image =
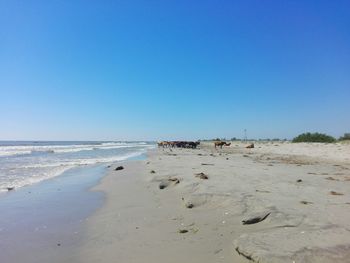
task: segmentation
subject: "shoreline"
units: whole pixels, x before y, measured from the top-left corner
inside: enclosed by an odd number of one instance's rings
[[[78,166],[70,169],[59,175],[32,185],[25,186],[8,192],[0,193],[0,209],[2,213],[0,220],[0,247],[3,252],[0,256],[0,262],[26,262],[30,263],[47,262],[59,263],[66,262],[74,262],[77,251],[83,241],[84,224],[95,211],[102,207],[105,200],[105,194],[101,191],[91,191],[92,188],[99,184],[106,175],[109,163],[102,163],[98,164]],[[143,153],[124,161],[144,159]],[[118,161],[113,164],[122,163]]]
[[[74,257],[75,251],[81,241],[81,234],[83,231],[83,223],[98,207],[102,206],[104,197],[103,193],[90,193],[89,188],[98,183],[105,171],[105,165],[95,165],[93,166],[72,168],[61,175],[51,179],[29,186],[20,188],[5,194],[1,196],[0,203],[1,214],[0,221],[0,247],[2,251],[0,258],[0,262],[26,262],[30,263],[45,262],[68,262]]]
[[[349,148],[346,144],[341,150],[347,154],[336,161],[330,157],[338,155],[331,152],[326,157],[321,145],[300,145],[284,146],[280,144],[263,151],[265,145],[257,143],[257,149],[246,149],[239,145],[216,150],[209,144],[202,144],[199,150],[183,149],[156,149],[148,152],[147,160],[123,163],[125,170],[115,171],[111,168],[108,173],[93,190],[106,192],[106,201],[88,220],[82,245],[79,249],[77,262],[173,262],[249,262],[248,258],[257,262],[284,262],[292,260],[296,262],[345,262],[349,255],[350,240],[348,233],[350,226],[346,219],[350,218],[348,210],[349,201],[348,178],[350,178]],[[306,151],[305,155],[284,153],[273,149],[279,147],[295,147],[302,151],[302,147],[311,147],[312,153]],[[263,222],[243,226],[242,221],[265,213],[270,213]],[[209,176],[209,180],[202,180],[194,175],[202,172]],[[159,188],[161,183],[165,184],[164,190]],[[335,150],[340,145],[333,145]],[[193,204],[190,209],[188,203]]]

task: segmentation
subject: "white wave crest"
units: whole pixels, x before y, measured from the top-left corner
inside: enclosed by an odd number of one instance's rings
[[[40,163],[23,166],[19,169],[23,170],[32,171],[32,175],[20,176],[16,175],[11,177],[6,180],[2,179],[0,183],[0,191],[7,191],[7,187],[12,187],[19,188],[25,186],[34,184],[60,175],[71,168],[80,166],[85,165],[91,165],[101,163],[111,163],[126,160],[130,158],[139,156],[147,151],[143,149],[138,151],[130,153],[117,156],[101,158],[85,159],[77,159],[66,161],[51,163]]]
[[[115,143],[109,142],[107,143],[98,144],[74,145],[58,145],[36,146],[0,146],[0,157],[6,157],[18,155],[24,155],[42,153],[71,153],[83,151],[102,150],[113,149],[126,148],[139,147],[143,146],[144,147],[148,147],[145,142],[139,143]]]

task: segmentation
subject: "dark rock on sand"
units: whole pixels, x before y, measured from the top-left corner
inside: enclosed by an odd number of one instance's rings
[[[11,191],[15,189],[15,187],[7,187],[6,189],[9,191]]]
[[[188,230],[184,229],[181,229],[180,228],[179,233],[183,234],[184,233],[188,233]]]
[[[241,221],[243,222],[243,225],[251,224],[255,224],[260,222],[266,219],[270,214],[270,212],[266,214],[267,215],[255,217],[245,220]]]
[[[169,182],[163,181],[159,184],[159,189],[164,189],[169,186]]]
[[[157,173],[153,170],[151,170],[150,173],[152,174]]]
[[[115,171],[123,170],[125,168],[122,166],[117,166],[119,167],[115,168]]]
[[[190,202],[188,202],[185,204],[186,208],[191,209],[194,207],[194,204]]]
[[[300,179],[299,179],[295,182],[299,182],[298,183],[303,181]]]

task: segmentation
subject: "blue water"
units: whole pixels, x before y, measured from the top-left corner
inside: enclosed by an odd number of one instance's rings
[[[38,142],[30,141],[0,141],[0,191],[7,191],[7,188],[12,187],[19,188],[25,186],[30,185],[55,177],[72,168],[88,165],[92,165],[102,163],[110,163],[124,160],[141,155],[149,149],[154,147],[154,143],[150,142],[109,142],[87,141],[83,142],[75,141],[66,142],[60,141],[42,141]]]

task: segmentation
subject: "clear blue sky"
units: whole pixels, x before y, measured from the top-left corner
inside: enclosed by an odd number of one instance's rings
[[[118,1],[0,0],[0,139],[69,140],[100,140],[189,139],[223,137],[242,137],[244,128],[248,129],[248,137],[290,138],[304,131],[318,131],[338,136],[350,130],[350,2],[338,0],[252,1],[210,1],[166,0]]]

